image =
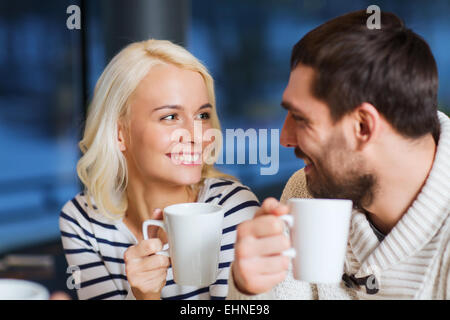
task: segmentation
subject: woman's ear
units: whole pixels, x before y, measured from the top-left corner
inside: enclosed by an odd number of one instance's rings
[[[125,129],[123,125],[119,121],[118,124],[118,142],[120,151],[122,152],[126,151],[125,136]]]

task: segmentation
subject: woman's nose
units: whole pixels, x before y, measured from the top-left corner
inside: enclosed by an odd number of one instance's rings
[[[181,134],[179,140],[180,143],[190,143],[195,145],[202,144],[203,132],[202,125],[202,121],[197,120],[193,120],[193,121],[186,122],[185,126],[183,128],[184,134]]]

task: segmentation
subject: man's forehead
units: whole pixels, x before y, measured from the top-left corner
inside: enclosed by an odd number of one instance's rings
[[[319,115],[323,116],[323,113],[329,114],[329,109],[327,105],[312,94],[312,86],[316,71],[311,67],[299,64],[296,68],[294,68],[291,72],[288,84],[283,94],[281,105],[287,110],[312,117]]]
[[[313,79],[314,74],[314,70],[310,67],[300,65],[291,71],[288,84],[283,94],[282,106],[287,109],[303,109],[302,105],[310,100],[314,98],[311,93],[311,83]]]
[[[310,92],[311,86],[314,79],[315,74],[315,70],[311,67],[300,64],[296,67],[290,72],[289,81],[286,90],[290,91],[291,90],[297,91],[300,90],[303,92]]]

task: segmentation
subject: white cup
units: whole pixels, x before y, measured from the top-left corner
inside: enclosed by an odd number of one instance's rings
[[[24,280],[12,279],[0,279],[0,300],[48,300],[50,296],[48,290],[43,286],[37,283],[29,281]]]
[[[164,221],[154,220],[148,220],[143,223],[143,233],[144,239],[148,239],[147,226],[154,225],[160,227],[165,231],[168,237],[169,249],[156,253],[165,255],[171,258],[172,269],[175,282],[180,285],[201,286],[208,286],[216,281],[218,269],[220,248],[222,236],[222,228],[224,212],[221,206],[207,203],[183,203],[166,207],[163,211]]]
[[[340,282],[342,277],[352,210],[352,200],[328,199],[303,199],[293,198],[288,200],[288,205],[290,208],[290,214],[281,217],[289,226],[293,248],[284,251],[283,254],[294,258],[293,269],[295,279],[313,283],[336,283]]]

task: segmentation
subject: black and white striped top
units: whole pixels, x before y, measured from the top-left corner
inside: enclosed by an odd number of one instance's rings
[[[87,206],[86,195],[80,193],[71,200],[65,204],[60,214],[60,228],[63,245],[67,261],[71,271],[75,270],[70,280],[73,285],[79,288],[77,292],[79,299],[133,299],[132,291],[127,280],[124,261],[124,253],[128,247],[137,243],[135,236],[129,230],[121,219],[116,221],[110,219]],[[216,282],[208,287],[181,286],[174,283],[172,271],[169,266],[167,275],[166,284],[161,293],[161,299],[225,299],[228,291],[228,278],[230,266],[234,256],[234,245],[236,237],[236,228],[239,223],[252,218],[259,205],[257,197],[245,186],[238,182],[224,179],[209,178],[205,181],[198,198],[198,202],[214,202],[224,207],[224,216],[218,277]]]

